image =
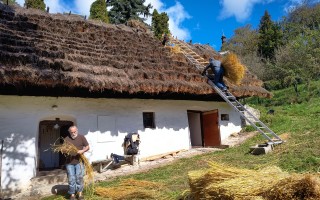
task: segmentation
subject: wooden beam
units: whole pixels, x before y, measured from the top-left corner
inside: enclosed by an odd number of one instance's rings
[[[141,160],[139,161],[152,161],[158,159],[163,158],[170,155],[171,156],[173,156],[181,152],[186,151],[188,150],[184,149],[180,149],[182,150],[173,151],[164,153],[151,156],[139,159]]]

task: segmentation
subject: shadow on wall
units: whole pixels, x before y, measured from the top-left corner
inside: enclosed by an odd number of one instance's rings
[[[31,160],[27,150],[31,147],[23,142],[30,140],[34,142],[34,138],[29,137],[23,134],[11,133],[2,133],[2,137],[4,142],[3,146],[3,150],[1,168],[2,169],[1,174],[1,185],[4,196],[9,196],[15,193],[21,192],[21,190],[14,190],[10,188],[18,188],[19,174],[24,172],[15,172],[16,165],[23,165],[28,166],[27,159]]]

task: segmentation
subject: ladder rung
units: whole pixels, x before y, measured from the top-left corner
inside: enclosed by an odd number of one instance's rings
[[[281,144],[285,141],[281,140],[277,140],[279,141],[272,141],[273,144]]]

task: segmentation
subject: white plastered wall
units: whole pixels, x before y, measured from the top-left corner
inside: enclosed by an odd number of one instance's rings
[[[94,161],[104,159],[112,153],[123,154],[123,150],[121,146],[124,136],[130,132],[138,132],[141,138],[140,153],[140,158],[190,148],[190,141],[187,110],[192,110],[205,111],[218,109],[220,114],[229,114],[230,122],[221,121],[220,124],[221,140],[227,138],[231,133],[240,131],[241,127],[240,117],[232,108],[225,103],[221,102],[184,101],[180,100],[108,99],[72,98],[5,96],[0,96],[0,136],[4,143],[4,152],[2,166],[2,185],[3,189],[9,189],[13,191],[26,189],[30,183],[30,179],[36,175],[37,167],[37,157],[39,122],[45,120],[54,120],[56,119],[73,121],[78,127],[80,133],[86,136],[91,148],[86,154],[90,161]],[[155,129],[144,129],[142,112],[155,112]],[[57,105],[57,110],[52,109],[52,105]]]

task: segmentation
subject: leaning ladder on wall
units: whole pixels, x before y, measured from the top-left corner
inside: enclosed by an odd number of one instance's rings
[[[259,132],[268,140],[267,143],[271,145],[284,143],[284,141],[266,125],[256,117],[243,106],[240,102],[236,100],[236,97],[232,95],[233,94],[228,91],[224,92],[221,90],[207,77],[209,83],[220,96],[235,110],[245,119]],[[198,70],[202,71],[205,67],[206,64],[208,64],[208,61],[206,61],[200,56],[192,50],[190,46],[186,43],[182,41],[172,38],[171,37],[171,42],[180,47],[180,50],[192,64],[194,64]]]

